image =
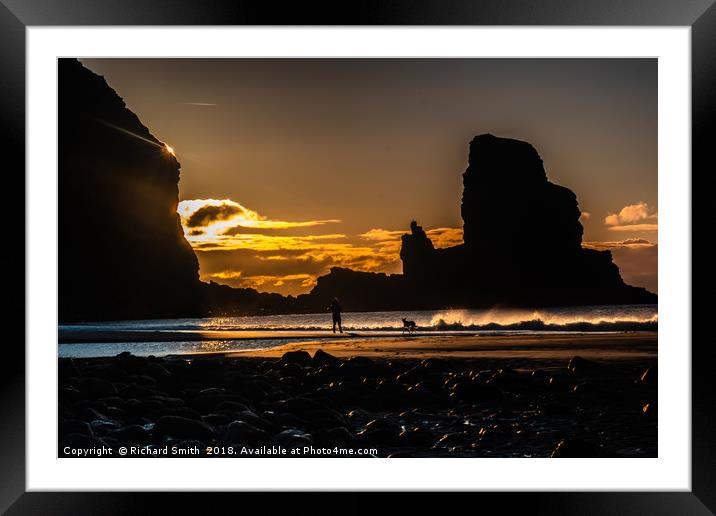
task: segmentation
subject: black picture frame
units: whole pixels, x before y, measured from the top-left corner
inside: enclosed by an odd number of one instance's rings
[[[216,0],[0,0],[0,145],[2,149],[6,188],[20,204],[15,212],[24,214],[25,142],[25,31],[28,26],[59,25],[540,25],[691,26],[692,60],[692,192],[694,180],[713,171],[712,139],[716,122],[716,6],[713,0],[623,0],[615,3],[602,0],[530,0],[472,1],[424,0],[288,3],[279,7],[272,2]],[[24,290],[25,252],[15,239],[12,252],[1,253],[6,287],[9,281],[13,300],[4,311],[8,326],[20,330],[16,338],[7,338],[0,366],[0,510],[12,514],[142,514],[158,503],[163,513],[204,511],[237,495],[214,493],[49,493],[25,492],[25,349],[17,344],[24,339]],[[716,430],[713,344],[707,339],[692,339],[692,490],[688,492],[493,493],[451,494],[451,505],[465,503],[479,511],[494,505],[507,512],[524,511],[553,514],[714,514],[716,510]],[[272,495],[271,508],[284,503],[295,511],[364,512],[383,505],[383,494],[349,493],[338,503],[320,494],[288,494],[280,496]],[[426,506],[423,494],[414,494],[399,501],[404,511]],[[242,493],[240,508],[267,503],[252,494]],[[702,269],[694,259],[692,246],[692,271]],[[692,316],[694,330],[701,319]],[[664,344],[688,346],[689,342]]]

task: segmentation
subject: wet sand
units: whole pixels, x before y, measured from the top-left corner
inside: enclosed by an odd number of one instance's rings
[[[657,359],[657,332],[634,332],[630,333],[522,335],[410,336],[379,336],[358,338],[347,334],[339,338],[328,336],[324,339],[291,343],[272,348],[216,353],[234,357],[280,357],[286,352],[303,350],[314,353],[318,348],[338,357],[364,356],[374,358],[408,358],[419,359],[443,357],[448,358],[530,359],[543,360],[568,360],[575,355],[597,360],[628,360],[635,361]]]

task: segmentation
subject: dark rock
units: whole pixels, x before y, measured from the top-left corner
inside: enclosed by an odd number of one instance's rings
[[[334,427],[336,428],[323,429],[319,429],[314,432],[315,441],[316,445],[324,447],[332,447],[336,446],[341,447],[347,447],[352,445],[355,439],[355,434],[345,427]]]
[[[66,386],[59,389],[58,394],[59,399],[63,400],[76,401],[84,398],[81,392],[72,386]]]
[[[185,405],[185,401],[181,398],[164,396],[154,396],[148,401],[157,401],[165,406],[170,407],[180,407]]]
[[[300,416],[308,413],[328,409],[328,407],[324,404],[307,397],[299,396],[300,397],[295,397],[279,402],[276,407],[276,412],[286,412],[295,414]]]
[[[116,439],[121,443],[130,443],[145,444],[150,441],[150,436],[148,431],[142,426],[134,424],[109,432],[108,436]]]
[[[657,417],[658,414],[657,409],[657,403],[655,402],[647,402],[642,406],[641,410],[644,415],[651,417]]]
[[[259,416],[255,413],[249,410],[245,410],[234,414],[234,419],[248,423],[260,429],[270,432],[274,431],[274,426],[270,422],[263,418]]]
[[[579,375],[591,375],[598,374],[604,371],[605,366],[594,361],[585,359],[579,356],[575,356],[570,361],[567,368],[571,373]]]
[[[78,381],[78,389],[83,395],[90,399],[95,399],[115,396],[117,395],[117,391],[114,385],[109,381],[97,378],[86,378]]]
[[[351,420],[360,420],[371,419],[372,414],[366,410],[362,409],[355,409],[350,411],[347,415]]]
[[[142,415],[146,416],[158,413],[166,407],[160,400],[140,400],[132,399],[127,401],[126,406],[126,410],[133,415]]]
[[[255,427],[248,423],[241,421],[232,421],[227,427],[222,437],[222,442],[228,445],[240,444],[244,445],[253,446],[270,445],[275,443],[272,437],[265,431]]]
[[[249,411],[249,407],[245,404],[240,402],[232,401],[221,401],[216,407],[216,411],[222,411],[234,413]]]
[[[304,375],[304,370],[299,364],[295,363],[284,363],[281,371],[283,376],[282,380],[288,378],[302,378]]]
[[[487,383],[483,383],[478,379],[473,380],[462,380],[457,382],[452,389],[450,397],[458,401],[471,403],[476,402],[493,401],[502,399],[504,396],[501,390],[495,386]]]
[[[400,433],[399,438],[401,445],[412,447],[430,447],[433,443],[435,439],[433,433],[426,429],[421,427],[416,427],[407,429]]]
[[[595,444],[578,439],[564,439],[558,443],[551,455],[552,458],[593,458],[604,457],[606,456],[602,449]]]
[[[145,370],[145,374],[150,377],[156,380],[163,379],[171,375],[170,374],[169,371],[160,364],[156,363],[151,363],[146,366]]]
[[[420,367],[431,373],[443,373],[450,372],[452,369],[450,362],[444,359],[440,358],[431,358],[423,360],[420,364]]]
[[[573,417],[576,410],[574,404],[565,402],[560,403],[546,403],[540,407],[539,412],[541,416],[548,417]]]
[[[113,406],[109,406],[104,411],[106,415],[109,419],[113,419],[115,420],[119,419],[123,419],[127,417],[127,412],[123,409]]]
[[[60,199],[58,232],[61,245],[59,251],[59,321],[111,319],[116,320],[203,315],[197,258],[185,238],[176,209],[178,197],[179,163],[160,140],[154,137],[103,78],[84,67],[75,59],[59,59],[58,64],[58,194]]]
[[[417,365],[403,372],[396,377],[396,382],[406,384],[414,384],[418,382],[422,381],[428,376],[428,372],[423,366]]]
[[[201,420],[201,414],[197,411],[189,408],[183,407],[166,407],[155,413],[144,414],[144,416],[153,419],[160,417],[167,416],[176,416],[183,417],[188,419],[197,420]]]
[[[119,390],[120,396],[126,399],[129,398],[148,398],[156,395],[159,393],[155,389],[146,387],[136,384],[131,384]]]
[[[85,435],[90,436],[95,436],[90,425],[88,422],[77,420],[65,420],[59,423],[59,432],[60,436],[64,436],[72,433]]]
[[[185,418],[178,416],[163,416],[157,420],[153,430],[155,436],[160,437],[170,437],[178,439],[197,439],[201,441],[208,441],[212,439],[214,435],[212,428],[204,422]]]
[[[368,358],[358,356],[360,357],[353,357],[342,362],[336,369],[334,375],[341,380],[362,381],[365,377],[373,377],[377,375],[381,372],[381,368],[377,366],[375,362]]]
[[[311,363],[311,358],[310,354],[306,351],[302,350],[292,351],[287,352],[281,357],[280,361],[285,364],[289,364],[308,365]]]
[[[378,408],[392,408],[401,407],[407,403],[409,399],[407,395],[408,386],[404,384],[389,380],[381,380],[378,384],[374,394],[373,404]]]
[[[81,409],[80,409],[75,412],[76,417],[81,420],[87,422],[98,420],[103,420],[107,419],[107,416],[90,407],[86,407]]]
[[[209,388],[205,388],[200,391],[199,392],[200,395],[208,396],[209,395],[214,395],[223,394],[227,393],[225,388],[211,387]]]
[[[359,403],[369,397],[372,393],[370,388],[360,383],[349,381],[333,382],[319,392],[325,392],[329,399],[339,406],[344,406]]]
[[[231,401],[240,403],[244,405],[249,405],[248,400],[242,396],[235,394],[223,394],[219,393],[217,394],[201,394],[188,400],[188,405],[193,408],[201,412],[216,411],[219,405],[224,402]]]
[[[574,385],[572,392],[576,394],[581,396],[599,394],[601,390],[594,383],[586,381],[588,382],[581,382]]]
[[[570,391],[573,386],[568,379],[564,378],[560,376],[554,376],[549,378],[547,382],[546,389],[552,392],[565,392]]]
[[[202,416],[202,420],[209,425],[213,427],[216,426],[222,426],[228,424],[231,420],[230,416],[223,414],[218,414],[213,413]]]
[[[356,442],[361,445],[382,446],[394,446],[400,444],[400,434],[402,430],[397,423],[384,419],[372,420],[367,424],[364,430],[356,434]]]
[[[481,427],[477,434],[477,438],[479,439],[479,445],[483,447],[508,444],[513,432],[510,426],[498,424],[491,424]]]
[[[486,381],[486,383],[504,390],[529,390],[533,385],[533,381],[531,375],[521,374],[511,369],[503,369],[496,370]]]
[[[307,428],[309,425],[304,419],[294,414],[288,413],[280,412],[271,416],[271,422],[275,425],[280,427],[284,427]]]
[[[442,435],[435,444],[435,447],[439,447],[452,448],[466,445],[470,443],[470,438],[467,433],[463,432],[453,432],[446,434]]]
[[[314,364],[319,365],[337,365],[341,363],[341,360],[334,356],[320,349],[319,349],[314,353],[313,360]]]
[[[289,449],[300,448],[313,445],[313,439],[311,435],[302,431],[295,429],[286,429],[275,435],[275,440],[281,445]]]
[[[408,388],[405,394],[408,404],[418,406],[432,406],[441,405],[447,400],[442,392],[442,391],[431,388],[423,382],[421,382]]]
[[[94,434],[100,435],[104,435],[120,428],[121,424],[116,421],[102,419],[104,420],[96,420],[89,423],[92,429]]]
[[[73,358],[60,358],[58,361],[58,372],[59,378],[74,377],[79,377],[80,373],[75,361]]]
[[[658,366],[654,365],[645,370],[640,377],[640,381],[643,385],[651,387],[656,387],[658,384],[658,372],[657,367]]]

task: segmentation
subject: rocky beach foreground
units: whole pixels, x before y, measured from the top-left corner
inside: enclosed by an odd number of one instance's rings
[[[657,457],[657,374],[655,353],[614,356],[585,353],[568,357],[562,352],[537,356],[494,354],[468,355],[430,354],[425,358],[399,352],[375,353],[371,356],[332,354],[303,345],[306,349],[274,350],[270,353],[185,355],[165,357],[137,357],[125,352],[112,358],[59,359],[59,457],[314,456],[447,457]],[[332,351],[330,343],[321,347]]]

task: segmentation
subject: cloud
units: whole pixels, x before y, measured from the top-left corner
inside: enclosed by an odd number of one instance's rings
[[[628,205],[622,208],[618,214],[609,214],[605,219],[605,224],[610,225],[614,225],[634,223],[644,220],[653,219],[657,219],[657,213],[648,207],[647,203],[641,201],[636,204]]]
[[[294,295],[306,292],[312,288],[318,276],[327,274],[332,266],[346,267],[356,270],[371,272],[400,272],[400,262],[397,254],[385,254],[374,248],[348,243],[323,246],[319,241],[315,241],[312,247],[304,249],[277,249],[269,251],[245,248],[228,250],[224,248],[204,249],[195,248],[199,260],[201,279],[207,281],[211,280],[237,287],[251,287],[263,291],[268,291]]]
[[[432,240],[435,247],[438,248],[451,247],[463,243],[463,230],[459,228],[434,228],[426,231],[426,235]],[[358,236],[367,240],[379,242],[384,244],[391,243],[396,247],[399,248],[401,244],[401,236],[409,232],[406,231],[395,230],[387,230],[378,228],[374,228]]]
[[[359,235],[362,238],[373,241],[384,241],[400,239],[401,236],[407,232],[405,231],[394,231],[377,228],[373,228],[366,232]]]
[[[582,247],[600,250],[610,250],[627,247],[649,247],[658,245],[644,238],[630,238],[620,241],[587,242],[582,243]]]
[[[233,271],[227,271],[211,276],[223,283],[239,288],[252,288],[262,291],[271,290],[269,291],[286,290],[290,293],[294,293],[312,288],[316,283],[316,277],[306,274],[278,275],[260,275],[246,276]]]
[[[460,228],[436,228],[434,229],[430,229],[426,231],[427,236],[432,240],[435,247],[440,248],[452,247],[463,243],[463,230]]]
[[[626,225],[611,226],[606,228],[611,231],[618,231],[625,232],[623,231],[640,232],[654,232],[658,231],[658,224],[630,224]]]
[[[177,208],[187,239],[193,246],[201,244],[206,249],[208,243],[213,243],[216,247],[244,245],[247,235],[264,235],[268,233],[275,233],[279,230],[294,228],[305,228],[340,222],[336,219],[301,221],[290,221],[271,219],[230,199],[194,199],[181,201]]]
[[[230,199],[196,199],[179,202],[178,210],[186,237],[196,252],[200,265],[200,277],[206,281],[215,281],[238,287],[248,287],[285,294],[298,294],[309,291],[315,284],[317,277],[328,273],[335,266],[368,272],[400,273],[403,267],[400,258],[401,237],[408,231],[376,228],[354,235],[325,231],[327,225],[341,221],[335,219],[292,221],[271,219]],[[441,227],[426,230],[427,234],[437,248],[448,247],[462,243],[462,229]]]
[[[646,239],[640,238],[630,238],[632,239],[627,239],[622,242],[622,244],[629,245],[654,245],[653,243]]]
[[[226,203],[217,205],[208,205],[202,206],[190,214],[186,219],[186,225],[191,228],[206,226],[218,221],[224,221],[232,219],[240,215],[246,216],[247,212],[242,206]]]

